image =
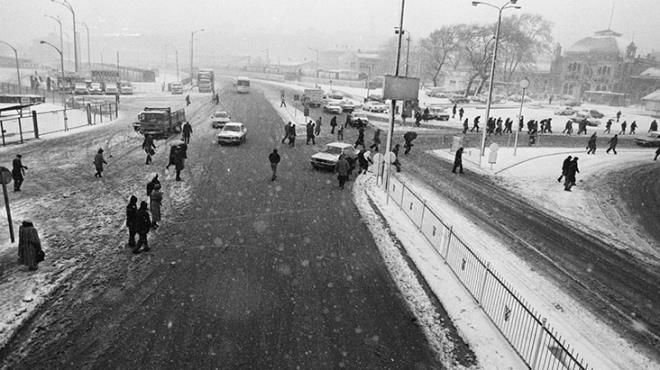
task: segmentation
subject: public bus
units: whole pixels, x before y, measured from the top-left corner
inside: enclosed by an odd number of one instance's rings
[[[250,81],[248,77],[244,77],[238,76],[235,81],[235,85],[237,93],[248,93],[249,91],[250,85]]]

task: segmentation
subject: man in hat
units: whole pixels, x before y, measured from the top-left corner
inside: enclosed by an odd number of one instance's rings
[[[190,137],[193,131],[191,126],[189,122],[185,121],[187,122],[183,125],[182,132],[182,136],[184,143],[188,144],[190,140]]]
[[[22,155],[18,153],[12,162],[12,177],[14,181],[14,191],[19,192],[24,179],[24,170],[27,170],[29,167],[22,165],[22,159],[21,161]]]
[[[94,160],[94,164],[96,169],[95,177],[102,177],[103,167],[103,165],[108,163],[104,160],[103,154],[104,150],[100,148],[95,156]]]
[[[269,161],[271,165],[272,172],[272,176],[271,181],[274,181],[276,178],[277,167],[281,159],[279,154],[278,153],[277,149],[273,149],[273,151],[269,156]]]

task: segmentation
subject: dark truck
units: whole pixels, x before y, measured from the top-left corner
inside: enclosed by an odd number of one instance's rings
[[[155,108],[145,107],[143,111],[138,114],[138,121],[133,123],[134,129],[144,135],[148,134],[155,138],[162,137],[167,137],[173,134],[181,133],[183,124],[186,120],[184,108],[174,111],[170,107],[164,108]]]

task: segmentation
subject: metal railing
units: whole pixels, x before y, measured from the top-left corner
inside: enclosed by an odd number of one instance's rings
[[[591,369],[554,329],[546,324],[546,319],[541,317],[514,289],[491,268],[489,263],[472,250],[426,203],[423,199],[395,176],[390,177],[390,197],[419,229],[430,244],[464,286],[515,351],[530,369],[577,369],[584,370]]]

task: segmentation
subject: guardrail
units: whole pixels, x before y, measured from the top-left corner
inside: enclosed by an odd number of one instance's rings
[[[527,366],[531,369],[556,369],[583,370],[592,369],[565,341],[510,285],[490,267],[489,263],[476,253],[428,206],[425,201],[404,183],[394,176],[390,177],[390,197],[417,227],[438,254],[445,262]]]

